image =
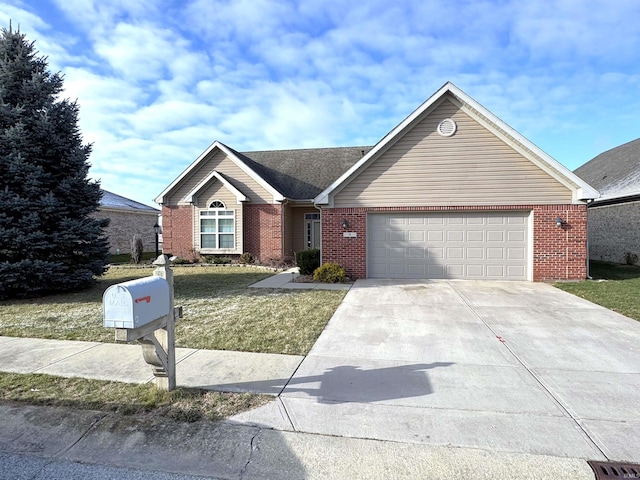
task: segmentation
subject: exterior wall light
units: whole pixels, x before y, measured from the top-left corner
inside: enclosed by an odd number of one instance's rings
[[[155,258],[157,259],[159,256],[159,236],[161,229],[161,228],[156,221],[153,227],[155,235]]]
[[[345,219],[343,219],[342,224],[342,228],[346,230],[348,227],[349,229],[349,224],[347,220]]]
[[[557,216],[555,220],[556,226],[561,229],[564,223],[561,217]]]

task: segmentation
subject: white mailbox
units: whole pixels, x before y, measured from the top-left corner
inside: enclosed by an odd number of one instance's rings
[[[169,314],[170,310],[170,288],[167,280],[158,276],[151,276],[114,285],[106,289],[103,298],[104,327],[109,327],[133,329],[139,327]]]

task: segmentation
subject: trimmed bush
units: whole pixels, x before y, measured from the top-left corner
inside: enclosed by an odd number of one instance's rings
[[[314,271],[313,276],[314,280],[319,282],[326,283],[341,283],[345,282],[346,278],[346,273],[345,269],[336,263],[328,262],[319,267]]]
[[[207,255],[203,257],[205,258],[206,263],[219,265],[220,264],[228,264],[232,263],[232,259],[228,257],[220,257],[212,255]]]
[[[300,275],[309,275],[313,274],[314,270],[320,266],[320,249],[310,249],[296,253],[296,263],[300,270]]]
[[[246,252],[242,254],[241,254],[238,261],[242,264],[251,264],[255,263],[255,257],[250,253]]]

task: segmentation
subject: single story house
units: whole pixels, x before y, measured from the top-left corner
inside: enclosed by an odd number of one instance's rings
[[[573,172],[600,192],[601,196],[588,205],[588,231],[589,255],[591,259],[620,263],[640,264],[640,138],[599,154]]]
[[[98,211],[93,215],[97,218],[110,218],[110,225],[104,230],[110,242],[110,254],[131,253],[131,243],[134,236],[138,235],[143,239],[144,251],[149,252],[155,251],[155,234],[154,225],[159,223],[160,210],[121,196],[102,189],[103,193]]]
[[[320,247],[322,261],[342,264],[351,278],[439,278],[529,280],[584,279],[587,273],[586,203],[599,194],[581,179],[550,157],[451,83],[445,84],[374,146],[302,150],[238,152],[216,140],[155,199],[162,207],[165,252],[176,255],[252,253],[262,259],[287,256],[302,249]]]

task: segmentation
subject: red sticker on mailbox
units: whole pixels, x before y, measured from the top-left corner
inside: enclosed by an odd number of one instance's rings
[[[151,297],[152,296],[145,296],[147,297],[142,297],[134,300],[136,304],[142,302],[150,303]]]

